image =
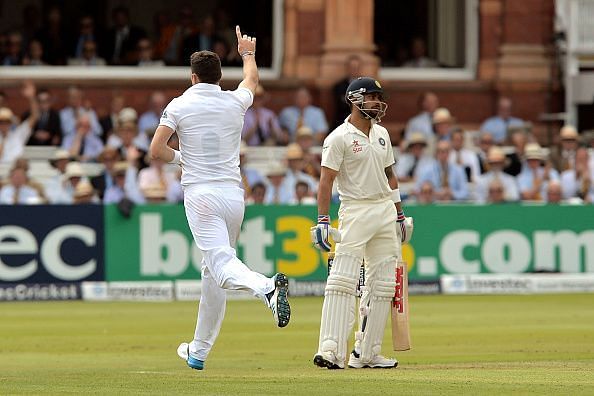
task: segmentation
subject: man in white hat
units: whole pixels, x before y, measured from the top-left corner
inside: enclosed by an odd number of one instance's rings
[[[18,125],[14,125],[14,113],[7,107],[0,108],[0,163],[13,163],[17,158],[21,157],[25,146],[31,134],[33,128],[39,116],[39,107],[36,98],[36,88],[32,83],[28,83],[23,86],[22,95],[29,100],[30,108],[30,113],[29,117]]]
[[[578,140],[579,136],[576,128],[571,125],[564,125],[560,131],[560,140],[559,145],[551,148],[551,160],[556,169],[561,172],[571,169],[574,169],[576,151],[579,144]]]
[[[589,157],[588,148],[581,147],[576,150],[575,168],[564,171],[560,177],[563,194],[563,199],[573,199],[578,198],[587,202],[594,202],[594,172],[592,172],[589,166]]]
[[[317,191],[318,182],[311,176],[304,172],[304,154],[299,144],[295,143],[292,143],[287,146],[286,157],[288,167],[285,179],[290,188],[294,191],[298,181],[303,181],[307,183],[310,190],[314,195]]]
[[[289,204],[294,198],[294,186],[286,180],[287,171],[287,167],[278,161],[271,164],[267,173],[266,193],[264,200],[265,204]]]
[[[395,165],[397,177],[400,182],[409,182],[414,181],[417,176],[417,171],[425,166],[429,162],[431,162],[431,157],[426,155],[425,152],[427,145],[427,140],[422,132],[413,132],[405,142],[405,152],[400,157]]]
[[[551,168],[550,163],[543,164],[547,159],[541,147],[536,143],[530,143],[526,145],[524,153],[526,161],[526,165],[517,177],[518,184],[522,200],[528,200],[541,201],[545,199],[547,189],[549,181],[559,181],[559,175],[557,171]]]
[[[515,202],[519,200],[520,196],[517,182],[515,177],[509,175],[503,172],[506,158],[504,152],[498,146],[492,146],[489,150],[487,157],[489,171],[485,173],[478,178],[475,189],[476,200],[480,203],[486,203],[488,196],[489,186],[494,179],[500,181],[504,188],[504,193],[505,201],[511,202]]]

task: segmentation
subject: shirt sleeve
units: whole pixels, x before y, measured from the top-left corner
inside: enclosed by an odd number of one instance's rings
[[[167,106],[163,112],[159,121],[159,125],[163,125],[168,127],[175,131],[177,130],[178,122],[179,118],[178,109],[176,105],[176,101],[174,98]]]
[[[342,136],[331,134],[325,139],[322,150],[322,156],[321,165],[328,168],[339,171],[339,170],[344,158],[344,142]]]
[[[392,147],[391,142],[389,135],[389,134],[385,128],[384,130],[384,134],[385,144],[387,149],[386,152],[386,156],[384,164],[384,168],[386,168],[394,164],[395,162],[395,158],[394,151]]]
[[[235,91],[233,91],[234,95],[238,98],[243,108],[244,112],[252,105],[254,97],[252,91],[247,88],[243,87],[238,87]]]

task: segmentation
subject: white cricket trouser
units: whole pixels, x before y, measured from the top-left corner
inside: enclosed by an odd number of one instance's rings
[[[274,289],[274,283],[272,279],[251,270],[237,257],[234,247],[240,232],[244,214],[244,191],[238,187],[219,184],[215,185],[197,185],[189,186],[184,189],[184,203],[187,220],[196,244],[203,254],[202,269],[202,286],[197,323],[193,342],[189,345],[192,357],[205,361],[219,333],[225,312],[226,298],[225,289],[249,291],[266,302],[265,295]]]

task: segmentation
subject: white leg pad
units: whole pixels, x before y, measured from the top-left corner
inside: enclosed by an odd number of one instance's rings
[[[331,272],[327,280],[320,330],[319,351],[325,356],[334,355],[334,362],[343,364],[346,358],[348,337],[353,325],[355,317],[355,304],[356,286],[358,282],[359,267],[362,259],[358,257],[342,254],[335,257]]]
[[[360,354],[362,362],[370,362],[373,356],[380,354],[384,332],[392,298],[394,294],[395,286],[395,271],[396,260],[393,256],[376,264],[378,267],[369,272],[369,277],[366,281],[366,289],[361,299],[360,320],[360,330],[356,335],[357,342],[356,349],[360,349]],[[361,329],[364,322],[365,328]],[[366,314],[366,319],[362,316]],[[370,268],[373,264],[374,263],[370,263]]]

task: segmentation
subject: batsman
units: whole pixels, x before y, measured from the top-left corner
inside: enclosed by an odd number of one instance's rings
[[[402,208],[397,178],[393,172],[394,156],[388,131],[378,124],[387,111],[383,89],[378,81],[369,77],[359,77],[351,82],[347,89],[346,100],[351,109],[351,114],[324,140],[318,196],[318,223],[311,230],[312,243],[322,251],[330,251],[329,235],[336,241],[335,257],[327,282],[322,312],[318,350],[313,361],[316,366],[332,369],[344,369],[348,351],[347,342],[355,321],[355,304],[361,263],[365,260],[366,270],[365,288],[360,303],[361,318],[354,347],[348,359],[348,366],[352,368],[392,368],[397,366],[397,361],[381,355],[382,340],[396,285],[395,272],[397,261],[401,254],[401,243],[409,240],[413,230],[412,218],[406,218]],[[334,180],[341,202],[338,214],[338,231],[330,226],[329,208]]]

